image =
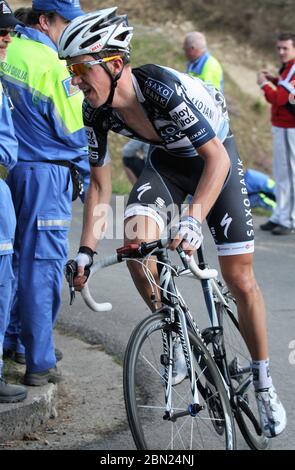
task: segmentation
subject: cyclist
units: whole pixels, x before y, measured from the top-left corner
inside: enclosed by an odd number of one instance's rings
[[[169,68],[151,64],[132,69],[129,63],[130,44],[133,28],[128,25],[127,16],[115,16],[115,7],[90,13],[70,23],[59,40],[59,57],[66,60],[73,76],[72,82],[84,92],[85,99],[83,107],[84,121],[88,136],[91,170],[91,181],[87,195],[81,243],[77,257],[78,271],[75,281],[76,288],[80,290],[86,280],[84,268],[92,263],[97,241],[101,236],[101,230],[97,228],[99,204],[109,203],[111,192],[110,158],[107,148],[107,135],[110,130],[151,144],[147,163],[139,179],[131,191],[125,214],[125,242],[137,242],[159,238],[164,225],[163,209],[173,203],[180,206],[187,194],[193,194],[193,200],[177,225],[176,234],[170,244],[170,248],[175,249],[180,242],[188,254],[192,254],[202,243],[202,224],[206,217],[217,247],[222,274],[238,303],[240,326],[253,359],[253,374],[262,428],[267,436],[272,437],[282,432],[286,425],[286,414],[273,386],[269,371],[264,302],[253,272],[254,231],[247,193],[243,177],[243,170],[230,129],[223,95],[214,88],[197,79]],[[130,262],[129,267],[135,284],[147,304],[151,305],[151,288],[137,263]],[[135,241],[128,232],[129,227],[137,227],[137,237]],[[156,277],[156,265],[150,266]]]

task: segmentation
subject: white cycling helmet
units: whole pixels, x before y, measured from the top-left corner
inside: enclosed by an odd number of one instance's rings
[[[96,11],[76,18],[67,26],[60,38],[58,46],[59,56],[62,59],[72,58],[81,55],[98,54],[103,51],[115,51],[129,53],[129,46],[133,33],[133,28],[128,25],[127,15],[119,16],[115,16],[116,7],[112,7]]]

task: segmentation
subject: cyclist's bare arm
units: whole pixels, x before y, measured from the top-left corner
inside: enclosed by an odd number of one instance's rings
[[[102,167],[91,167],[91,175],[90,184],[88,189],[84,207],[83,228],[81,237],[80,246],[85,246],[90,248],[95,251],[97,243],[106,227],[105,226],[107,215],[107,209],[109,205],[112,193],[111,174],[111,165],[108,164]],[[86,281],[86,276],[84,276],[84,268],[78,265],[78,276],[75,278],[74,283],[76,290],[80,290]]]
[[[108,164],[102,167],[91,167],[91,173],[90,184],[88,189],[84,208],[83,227],[80,245],[90,247],[94,252],[98,241],[101,237],[101,234],[104,228],[102,221],[103,212],[98,211],[100,207],[109,205],[112,193],[111,174],[111,165]]]

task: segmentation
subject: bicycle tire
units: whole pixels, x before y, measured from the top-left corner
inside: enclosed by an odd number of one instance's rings
[[[154,449],[191,449],[198,450],[202,448],[235,450],[235,435],[234,420],[228,396],[218,369],[201,338],[189,330],[189,338],[193,352],[200,402],[205,408],[194,418],[189,415],[179,418],[175,422],[163,419],[165,412],[165,389],[161,375],[161,364],[160,359],[163,348],[162,333],[172,332],[177,335],[177,328],[175,324],[171,324],[165,313],[160,311],[143,320],[135,329],[131,335],[126,351],[124,361],[124,396],[127,415],[129,424],[136,447],[141,450]],[[191,400],[191,387],[189,379],[185,379],[181,384],[172,387],[172,405],[176,411],[186,410]],[[212,414],[215,421],[219,423],[219,428],[224,427],[223,433],[217,432],[212,423]],[[212,403],[217,405],[213,410]]]
[[[241,432],[246,442],[251,449],[256,450],[268,450],[270,447],[270,440],[261,432],[257,406],[251,372],[244,372],[246,374],[236,375],[232,369],[231,376],[232,388],[237,389],[242,380],[246,380],[248,375],[251,382],[248,387],[241,396],[236,396],[236,410],[235,417]],[[243,337],[239,329],[238,316],[235,300],[229,297],[230,308],[217,303],[217,313],[223,327],[223,335],[226,353],[227,363],[232,364],[236,357],[241,369],[251,362],[251,357]],[[260,434],[256,431],[260,428]]]

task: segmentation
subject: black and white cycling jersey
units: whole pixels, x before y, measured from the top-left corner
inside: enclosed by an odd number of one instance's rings
[[[115,110],[108,106],[103,106],[96,109],[92,107],[85,101],[83,107],[84,122],[88,136],[89,150],[89,158],[91,166],[103,166],[110,161],[107,145],[107,135],[110,130],[128,137],[148,142],[165,150],[167,154],[182,157],[194,157],[198,155],[197,148],[205,144],[216,136],[224,143],[229,130],[229,120],[225,100],[222,94],[211,85],[206,84],[197,78],[186,75],[170,68],[148,64],[132,70],[133,83],[137,98],[143,107],[149,119],[162,142],[150,142],[130,129]]]
[[[125,213],[125,219],[138,215],[148,216],[154,219],[162,232],[165,224],[170,222],[188,194],[194,194],[204,169],[204,160],[198,156],[198,148],[217,136],[224,145],[231,161],[231,168],[222,190],[207,218],[208,225],[215,241],[219,256],[248,253],[254,250],[254,232],[249,200],[243,177],[243,166],[236,148],[234,138],[229,129],[229,119],[223,95],[212,86],[206,84],[200,80],[169,68],[156,65],[145,65],[132,70],[133,84],[138,101],[142,104],[147,116],[162,141],[150,142],[128,127],[116,110],[106,106],[95,109],[84,101],[84,120],[88,137],[90,152],[90,164],[95,167],[106,165],[110,160],[107,148],[107,136],[109,130],[136,139],[151,143],[147,162],[138,180],[131,191]]]

